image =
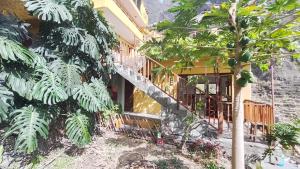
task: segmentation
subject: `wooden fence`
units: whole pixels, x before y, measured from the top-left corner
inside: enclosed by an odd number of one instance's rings
[[[265,134],[269,133],[271,128],[271,127],[275,122],[274,114],[272,106],[268,104],[257,102],[249,100],[245,100],[244,103],[244,114],[245,122],[251,123],[250,124],[250,136],[253,136],[254,140],[257,133],[257,129],[260,128],[262,129],[262,133]]]

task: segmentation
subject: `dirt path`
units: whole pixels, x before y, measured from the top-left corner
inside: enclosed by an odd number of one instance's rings
[[[180,156],[175,147],[167,145],[163,147],[157,146],[155,144],[149,143],[143,140],[129,138],[121,135],[117,135],[107,131],[102,137],[96,137],[93,142],[93,143],[83,150],[79,150],[73,147],[67,150],[63,149],[59,149],[50,153],[39,165],[37,168],[56,169],[101,169],[130,168],[129,164],[136,166],[143,164],[147,168],[163,168],[178,168],[183,169],[187,168],[194,169],[202,168],[200,165],[187,158]]]

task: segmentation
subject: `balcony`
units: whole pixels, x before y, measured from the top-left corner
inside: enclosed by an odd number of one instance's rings
[[[142,0],[115,0],[124,10],[132,19],[138,26],[139,27],[143,29],[144,28],[148,25],[148,16]]]
[[[124,11],[116,1],[112,0],[94,0],[94,7],[102,11],[107,21],[108,21],[112,28],[116,33],[118,35],[123,39],[130,43],[132,45],[136,45],[141,41],[142,41],[144,37],[142,32],[135,22],[133,22],[130,18]]]

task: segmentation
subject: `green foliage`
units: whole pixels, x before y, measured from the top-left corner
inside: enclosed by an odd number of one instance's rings
[[[0,37],[0,55],[2,59],[6,60],[17,61],[19,60],[25,63],[26,64],[30,65],[35,62],[33,61],[36,59],[34,54],[33,54],[28,50],[25,48],[21,46],[23,45],[19,43],[8,39],[8,38],[1,36]]]
[[[84,39],[82,39],[81,51],[86,53],[90,55],[92,58],[96,60],[99,59],[100,54],[98,44],[97,46],[97,42],[95,38],[95,37],[92,36],[86,33]]]
[[[8,116],[8,114],[9,110],[12,105],[11,105],[13,100],[13,96],[14,96],[12,92],[8,90],[9,89],[1,85],[0,86],[0,122],[7,120]]]
[[[27,80],[24,78],[24,74],[23,74],[19,72],[12,72],[7,76],[6,80],[7,82],[7,86],[13,91],[17,93],[21,96],[29,100],[32,100],[32,91],[34,83],[32,80]]]
[[[184,164],[183,163],[180,159],[174,157],[170,159],[161,159],[153,162],[157,165],[158,169],[167,169],[172,168],[176,169],[185,168]]]
[[[117,104],[118,105],[113,105],[111,108],[104,110],[103,115],[103,117],[105,121],[109,120],[109,117],[114,116],[112,115],[120,114],[122,113],[121,106]]]
[[[251,53],[247,51],[244,53],[243,53],[239,59],[239,61],[244,62],[249,62],[251,59]]]
[[[81,84],[81,78],[80,74],[81,72],[80,67],[75,64],[68,64],[63,61],[59,59],[52,62],[50,68],[55,72],[55,76],[58,76],[61,80],[64,87],[65,91],[68,95],[68,96],[72,96],[73,93],[72,92],[73,90],[76,86]]]
[[[69,28],[59,27],[57,31],[58,32],[61,34],[63,41],[64,44],[67,45],[73,46],[77,46],[84,37],[82,35],[83,29],[78,28],[74,27],[75,28]]]
[[[276,123],[272,128],[270,132],[266,137],[266,139],[268,142],[268,147],[265,151],[263,155],[263,158],[266,158],[268,156],[272,157],[274,150],[275,152],[275,147],[279,146],[280,144],[282,147],[282,149],[287,149],[285,150],[293,149],[296,145],[300,145],[300,120],[298,119],[291,123]]]
[[[68,137],[71,141],[73,143],[80,147],[81,147],[91,142],[91,136],[90,131],[91,123],[88,117],[79,110],[74,114],[71,114],[69,118],[66,121],[66,133]]]
[[[36,70],[41,73],[42,73],[42,77],[34,86],[32,90],[33,90],[33,97],[38,100],[43,101],[44,104],[46,104],[50,105],[58,103],[68,99],[68,96],[64,89],[64,85],[62,82],[62,81],[58,75],[52,72],[47,69],[43,68],[40,68]]]
[[[82,108],[92,113],[106,110],[108,114],[112,106],[112,101],[106,86],[109,82],[108,78],[113,69],[113,64],[111,54],[111,49],[115,46],[116,38],[101,13],[93,8],[93,4],[88,0],[23,0],[26,8],[30,14],[40,20],[38,36],[32,39],[27,29],[27,24],[20,21],[14,17],[0,14],[0,122],[6,121],[9,122],[9,129],[5,134],[5,138],[12,135],[16,137],[15,149],[22,152],[31,153],[37,150],[39,138],[47,138],[48,134],[48,127],[50,123],[55,124],[57,118],[61,119],[65,119],[64,115],[69,114],[68,118],[66,122],[66,132],[70,140],[79,147],[89,143],[91,139],[90,129],[95,125],[95,120],[91,120],[92,115],[88,115],[79,112]]]
[[[72,16],[68,9],[58,0],[22,0],[25,2],[25,6],[27,9],[27,10],[31,12],[40,19],[44,21],[51,21],[59,23],[66,21],[72,21]]]
[[[4,146],[2,145],[0,145],[0,164],[1,164],[3,160]]]
[[[234,58],[229,58],[228,60],[228,64],[230,67],[234,67],[237,63],[236,59]]]
[[[82,107],[86,110],[92,112],[96,112],[103,111],[111,107],[112,105],[112,101],[108,92],[106,89],[105,85],[101,80],[97,79],[91,79],[92,82],[90,84],[86,83],[83,83],[83,85],[78,86],[74,88],[73,92],[74,92],[73,98],[77,100],[78,100],[79,103],[81,107]]]
[[[248,83],[253,83],[253,77],[252,73],[247,70],[242,70],[240,74],[241,74],[241,77],[237,80],[237,84],[241,86],[241,87],[245,87]]]
[[[190,62],[203,61],[203,56],[205,60],[210,59],[208,62],[216,64],[217,60],[219,65],[228,63],[232,70],[238,77],[241,72],[244,63],[254,63],[265,68],[265,65],[270,63],[270,58],[280,58],[287,53],[291,56],[298,56],[299,50],[299,45],[295,45],[295,41],[299,41],[299,29],[297,29],[299,18],[297,10],[300,6],[298,1],[292,0],[277,0],[270,2],[259,1],[254,4],[244,0],[239,2],[236,10],[238,15],[233,22],[230,18],[229,10],[231,5],[231,1],[222,2],[218,8],[213,6],[209,11],[199,12],[207,1],[203,0],[193,0],[189,1],[183,0],[176,0],[177,5],[168,10],[176,15],[174,21],[162,21],[156,25],[156,29],[162,33],[161,37],[150,40],[140,48],[146,55],[159,60],[175,59],[176,63],[173,66],[180,69],[192,64]],[[242,86],[246,86],[248,80],[240,79],[239,82]]]
[[[28,35],[28,32],[26,28],[27,26],[27,24],[20,22],[18,19],[11,15],[7,16],[5,16],[0,13],[0,36],[8,38],[10,40],[23,43],[31,39]]]
[[[219,167],[217,163],[214,161],[209,161],[204,164],[205,168],[206,169],[222,169],[225,167]]]
[[[300,137],[300,126],[299,122],[295,122],[293,123],[279,123],[275,124],[275,125],[271,132],[272,136],[275,140],[279,141],[279,144],[283,146],[284,149],[289,149],[295,147],[295,146],[300,144],[299,135]]]
[[[15,149],[21,151],[19,150],[24,151],[27,153],[31,153],[36,150],[36,149],[38,145],[38,136],[42,137],[42,138],[46,139],[48,136],[49,117],[47,116],[47,112],[44,110],[36,108],[31,105],[30,106],[21,108],[16,110],[12,113],[13,119],[11,122],[12,125],[9,130],[5,133],[4,137],[7,137],[15,133],[17,133],[18,136],[15,144]]]

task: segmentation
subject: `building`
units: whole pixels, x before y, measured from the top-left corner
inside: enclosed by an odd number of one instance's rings
[[[138,51],[139,46],[151,35],[147,29],[148,23],[148,17],[143,0],[93,0],[94,6],[97,10],[102,11],[106,19],[118,36],[119,44],[118,48],[114,49],[114,59],[117,73],[113,75],[111,85],[112,97],[115,102],[119,104],[124,113],[125,118],[115,120],[116,128],[120,127],[119,123],[133,127],[161,130],[165,133],[174,134],[182,134],[186,117],[192,114],[196,114],[202,117],[220,131],[223,129],[223,121],[231,122],[232,104],[234,89],[233,76],[229,67],[221,64],[217,66],[206,64],[207,58],[194,63],[195,66],[180,70],[169,70],[168,67],[176,63],[176,60],[171,60],[160,62],[146,56],[141,55]],[[19,9],[18,17],[33,24],[33,30],[37,32],[34,28],[38,28],[38,23],[35,22],[33,17],[29,16],[19,0],[7,0],[5,1],[0,1],[0,5],[7,6],[13,9]],[[242,92],[243,100],[251,100],[251,86],[250,85]],[[249,70],[251,65],[246,65]]]
[[[113,99],[120,104],[126,118],[123,118],[123,124],[133,127],[144,128],[152,128],[170,134],[182,134],[186,117],[193,113],[202,117],[210,124],[221,133],[226,121],[228,125],[232,118],[232,106],[234,91],[233,75],[230,68],[227,64],[211,65],[207,64],[208,57],[193,63],[194,66],[179,70],[167,70],[171,65],[176,64],[176,60],[170,60],[161,62],[140,54],[137,49],[150,35],[147,29],[148,23],[148,16],[145,9],[143,0],[94,0],[95,8],[103,11],[104,15],[118,36],[120,43],[119,48],[114,51],[115,61],[117,74],[113,76],[111,88],[113,93]],[[246,121],[250,121],[256,118],[251,115],[255,108],[250,108],[254,103],[247,103],[245,105],[245,113]],[[251,85],[249,85],[242,91],[242,101],[251,100]],[[250,65],[245,65],[246,69],[251,70]],[[153,122],[158,121],[158,123]]]

